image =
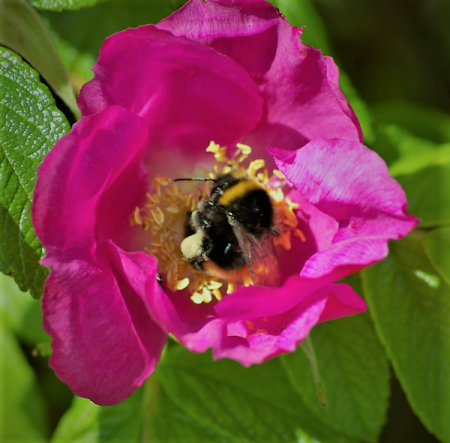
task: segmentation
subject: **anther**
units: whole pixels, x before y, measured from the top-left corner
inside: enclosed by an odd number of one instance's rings
[[[237,143],[236,146],[242,153],[242,154],[247,155],[247,156],[251,154],[252,150],[250,146],[241,143]]]
[[[182,290],[188,287],[188,286],[190,282],[189,278],[186,277],[181,280],[177,281],[175,286],[177,290]]]

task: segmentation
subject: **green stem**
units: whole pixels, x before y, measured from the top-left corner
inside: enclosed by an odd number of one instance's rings
[[[316,393],[319,402],[321,406],[325,407],[327,403],[327,397],[325,385],[320,376],[318,364],[314,348],[310,336],[309,336],[299,344],[310,362],[313,378],[315,383]]]
[[[154,371],[144,384],[144,388],[143,415],[143,426],[142,443],[151,443],[152,439],[150,430],[153,417],[156,411],[159,398],[160,389],[160,385],[158,377],[156,371]]]

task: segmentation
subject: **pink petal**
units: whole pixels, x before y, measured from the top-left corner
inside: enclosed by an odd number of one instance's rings
[[[141,118],[119,107],[111,107],[100,114],[85,118],[75,125],[72,132],[61,139],[47,156],[38,171],[38,181],[35,191],[32,215],[37,235],[46,247],[46,258],[41,262],[52,269],[46,284],[43,298],[44,326],[53,339],[53,354],[50,363],[59,377],[68,384],[77,395],[88,397],[99,404],[115,404],[130,395],[152,373],[164,345],[166,335],[148,314],[141,300],[121,278],[114,275],[104,242],[106,238],[114,238],[121,243],[132,244],[132,231],[128,221],[134,205],[145,197],[145,186],[137,194],[134,182],[141,184],[146,182],[140,159],[147,142],[147,131]],[[129,188],[121,189],[123,184],[128,184]]]
[[[214,359],[231,358],[248,367],[252,365],[261,363],[267,359],[286,352],[293,352],[300,341],[306,338],[310,331],[317,323],[326,303],[324,298],[311,297],[308,300],[289,311],[281,315],[269,318],[265,321],[260,319],[230,325],[228,336],[212,350]]]
[[[115,266],[126,281],[141,298],[144,302],[150,314],[166,332],[171,333],[189,349],[195,352],[203,352],[221,340],[224,329],[224,320],[212,318],[213,313],[211,304],[195,305],[190,299],[190,294],[186,292],[180,292],[172,293],[167,287],[165,293],[156,279],[157,263],[156,258],[141,252],[125,252],[111,242],[110,250]]]
[[[344,284],[333,284],[325,287],[319,291],[322,294],[326,294],[326,304],[318,322],[324,322],[353,315],[364,312],[367,310],[366,304],[362,298],[358,296],[351,286]]]
[[[293,308],[308,297],[325,285],[321,280],[306,279],[298,276],[291,276],[281,287],[264,287],[256,286],[242,287],[235,292],[226,296],[215,306],[214,310],[219,317],[229,320],[237,320],[269,317],[281,314]]]
[[[312,204],[324,213],[334,218],[339,224],[339,228],[333,240],[332,246],[313,255],[306,263],[301,275],[304,277],[317,278],[336,271],[335,280],[343,277],[349,271],[353,272],[384,258],[388,254],[387,241],[403,237],[419,222],[406,211],[407,202],[403,191],[396,181],[390,177],[386,165],[378,155],[360,143],[343,140],[325,140],[321,139],[312,141],[294,153],[278,149],[270,148],[278,167],[285,175],[293,186]],[[340,266],[351,266],[346,270],[335,270]]]
[[[353,290],[350,286],[342,284],[330,284],[303,298],[299,296],[300,301],[294,308],[275,316],[259,318],[252,318],[246,321],[239,321],[228,324],[228,336],[219,344],[214,347],[214,358],[233,358],[245,366],[261,363],[267,359],[286,352],[293,352],[300,341],[304,340],[308,335],[311,329],[319,322],[356,314],[367,310],[364,302]]]
[[[47,256],[68,256],[73,257],[74,251],[81,256],[92,254],[97,246],[97,235],[104,236],[108,233],[99,230],[99,225],[106,227],[110,236],[112,229],[117,237],[130,237],[129,217],[137,203],[141,202],[145,195],[144,187],[136,195],[134,183],[142,184],[144,171],[139,167],[140,158],[147,143],[147,133],[142,119],[119,107],[110,107],[102,113],[83,119],[74,126],[72,132],[58,141],[39,168],[32,211],[33,221],[37,235],[45,246]],[[114,206],[108,205],[108,192],[123,173],[134,178],[127,182],[115,198]],[[99,220],[99,206],[103,209]],[[107,205],[109,210],[105,211]]]
[[[167,336],[146,312],[144,304],[129,287],[116,280],[108,268],[100,268],[91,262],[73,259],[69,262],[44,258],[43,263],[52,269],[50,276],[46,282],[43,300],[44,328],[52,337],[52,346],[53,352],[49,363],[60,379],[67,383],[76,395],[88,398],[100,405],[111,405],[122,401],[141,385],[154,369],[160,357]]]
[[[84,86],[80,95],[79,104],[84,115],[96,113],[114,104],[119,105],[142,117],[146,123],[150,137],[146,161],[150,172],[166,175],[188,173],[192,173],[195,163],[210,161],[212,155],[204,152],[212,139],[223,146],[241,141],[245,135],[255,127],[261,116],[262,102],[258,89],[244,68],[229,58],[206,46],[184,38],[177,38],[167,32],[149,25],[133,29],[129,29],[108,38],[102,47],[99,60],[94,68],[95,79]]]
[[[362,133],[356,117],[339,88],[338,81],[338,70],[331,58],[324,57],[321,52],[305,45],[300,42],[301,29],[291,27],[285,19],[280,17],[278,10],[264,0],[245,1],[247,0],[233,1],[229,0],[209,1],[193,0],[158,24],[157,28],[167,30],[177,36],[184,36],[207,45],[235,60],[247,70],[258,86],[266,104],[263,117],[258,126],[245,140],[252,146],[259,148],[271,145],[290,150],[297,149],[313,138],[343,138],[356,141],[362,141]]]
[[[299,222],[297,229],[301,230],[304,236],[305,241],[295,235],[291,234],[291,247],[288,251],[281,247],[278,248],[277,255],[280,273],[280,281],[284,282],[292,275],[300,275],[303,268],[312,255],[331,246],[334,237],[338,228],[338,224],[335,219],[323,213],[304,199],[298,191],[294,189],[286,196],[300,207],[295,212]]]

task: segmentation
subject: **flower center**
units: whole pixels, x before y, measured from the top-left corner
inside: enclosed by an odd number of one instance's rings
[[[283,174],[275,169],[270,177],[263,159],[252,160],[245,169],[243,165],[251,154],[251,148],[243,144],[236,144],[237,148],[231,157],[227,156],[227,148],[211,142],[206,151],[212,153],[215,159],[212,172],[201,168],[209,181],[189,183],[175,182],[168,177],[156,176],[152,182],[152,192],[147,194],[148,200],[143,208],[137,207],[130,217],[130,225],[140,225],[149,235],[150,247],[145,247],[145,251],[157,258],[159,266],[159,272],[165,276],[165,282],[171,291],[188,289],[191,294],[191,300],[196,304],[212,302],[213,298],[218,300],[242,286],[248,286],[255,283],[251,266],[236,266],[237,270],[230,272],[221,271],[220,267],[211,260],[206,251],[205,237],[209,244],[227,237],[219,230],[218,240],[211,240],[207,233],[211,224],[223,224],[235,241],[225,246],[224,253],[231,253],[235,260],[243,259],[238,254],[244,254],[248,244],[255,243],[258,247],[258,241],[263,241],[258,229],[261,223],[259,220],[251,225],[257,231],[249,233],[244,226],[236,224],[234,213],[228,207],[236,201],[243,202],[242,198],[253,192],[253,200],[262,198],[271,199],[268,203],[273,209],[272,234],[269,239],[275,249],[281,247],[287,250],[291,249],[291,235],[297,236],[304,242],[305,237],[302,231],[297,228],[298,220],[294,211],[298,208],[298,204],[285,197],[283,190],[289,184]],[[218,206],[222,209],[222,221],[214,221],[217,217]],[[240,209],[246,216],[252,212],[244,206]],[[265,211],[256,204],[254,211],[258,213]],[[263,262],[254,266],[265,266]],[[209,250],[215,249],[213,243]],[[258,191],[264,195],[258,196]],[[260,232],[265,232],[262,226]]]

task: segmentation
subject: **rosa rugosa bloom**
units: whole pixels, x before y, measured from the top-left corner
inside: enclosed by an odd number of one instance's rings
[[[57,374],[77,394],[104,405],[117,403],[132,393],[154,370],[169,332],[194,353],[212,348],[214,359],[228,357],[248,366],[295,349],[315,324],[364,311],[366,306],[350,286],[334,282],[387,256],[387,242],[406,235],[418,222],[405,211],[407,203],[401,187],[391,178],[383,161],[363,144],[361,130],[353,112],[338,86],[338,71],[332,59],[300,42],[301,29],[292,27],[274,7],[262,0],[193,0],[159,24],[125,30],[106,39],[94,68],[95,78],[83,87],[78,101],[84,117],[53,148],[39,169],[32,214],[36,231],[47,252],[42,262],[51,269],[43,297],[44,327],[53,338],[51,364]],[[272,235],[277,276],[267,285],[255,283],[250,272],[229,281],[221,275],[202,273],[183,258],[180,248],[187,213],[197,209],[199,196],[208,200],[210,183],[169,181],[189,177],[216,177],[228,169],[248,176],[266,190],[273,205],[278,233]]]

